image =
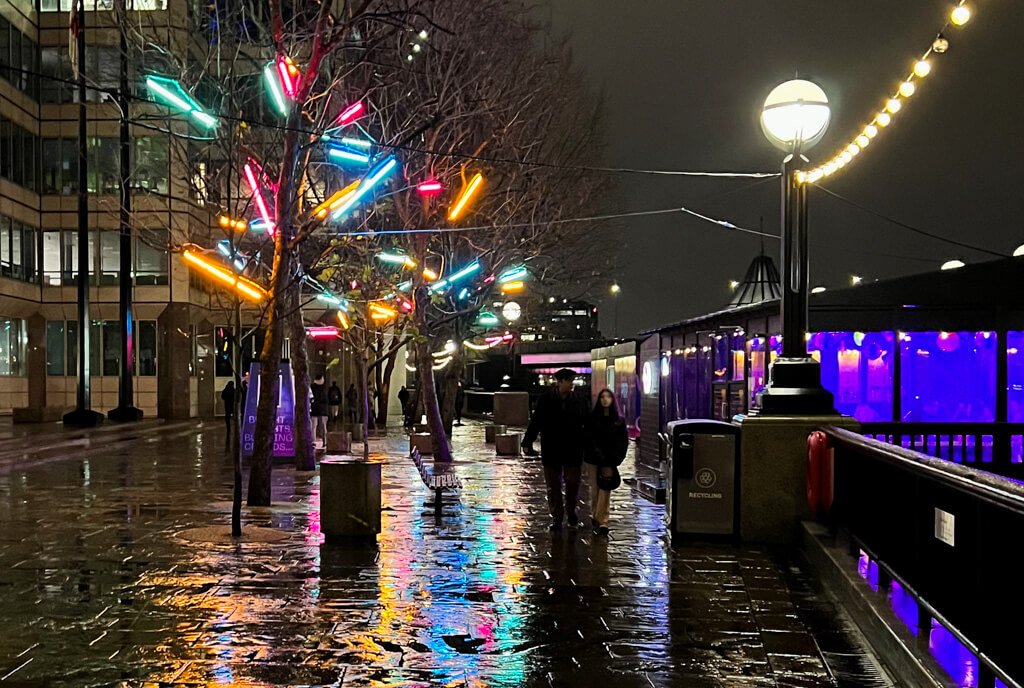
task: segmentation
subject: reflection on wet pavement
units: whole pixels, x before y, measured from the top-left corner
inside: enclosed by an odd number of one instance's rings
[[[753,548],[710,546],[665,550],[662,509],[618,490],[613,497],[612,536],[604,539],[583,528],[550,535],[538,463],[494,456],[479,425],[467,425],[455,436],[456,470],[465,485],[458,498],[449,498],[438,520],[398,432],[371,445],[385,456],[383,531],[376,546],[321,545],[318,475],[275,467],[274,508],[246,510],[246,523],[284,530],[290,536],[284,543],[224,545],[190,542],[175,536],[187,528],[228,522],[232,467],[224,454],[222,430],[116,446],[108,454],[69,459],[0,476],[0,599],[5,611],[0,642],[0,686],[100,686],[591,686],[792,686],[836,685],[824,660],[858,652],[840,616],[817,596],[787,556]]]

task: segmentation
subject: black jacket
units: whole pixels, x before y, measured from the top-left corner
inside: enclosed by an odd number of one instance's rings
[[[310,385],[312,396],[310,411],[310,416],[328,416],[327,388],[325,383],[314,383]]]
[[[332,385],[328,391],[328,400],[330,405],[340,405],[342,401],[342,394],[340,389],[336,385]]]
[[[542,463],[547,466],[582,466],[585,445],[584,426],[588,410],[586,404],[575,392],[571,392],[565,399],[561,398],[556,391],[552,390],[539,399],[523,441],[524,444],[532,444],[539,434],[541,438]]]
[[[628,434],[625,423],[621,418],[608,416],[594,413],[588,417],[585,427],[587,443],[585,461],[590,464],[602,467],[617,467],[624,461],[628,447]]]

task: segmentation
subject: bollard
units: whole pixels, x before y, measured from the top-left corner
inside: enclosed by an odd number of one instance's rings
[[[433,437],[428,433],[414,433],[409,436],[410,442],[410,453],[416,448],[422,456],[433,456]]]
[[[497,435],[505,434],[508,428],[504,425],[491,425],[485,427],[485,440],[487,444],[494,444]]]
[[[320,464],[320,506],[321,528],[328,542],[356,539],[374,539],[381,530],[381,462],[362,462],[348,456],[324,459]]]
[[[347,453],[351,451],[352,441],[351,433],[346,431],[332,431],[327,434],[326,448],[327,452],[334,453]]]
[[[352,436],[352,441],[359,442],[363,441],[363,428],[362,424],[350,424],[346,426],[350,432]]]
[[[521,436],[519,433],[507,433],[497,435],[495,439],[496,453],[500,456],[519,456],[520,452]]]

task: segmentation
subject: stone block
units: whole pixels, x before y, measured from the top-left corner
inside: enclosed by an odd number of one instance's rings
[[[63,416],[69,409],[62,407],[32,407],[16,408],[12,409],[13,422],[16,423],[60,422]]]
[[[418,449],[419,453],[424,456],[433,456],[433,437],[428,433],[415,433],[410,435],[410,444],[409,449],[411,454],[413,449]]]
[[[496,435],[495,440],[496,454],[500,456],[519,456],[522,437],[519,433],[505,433]]]
[[[363,425],[358,423],[345,425],[347,429],[350,433],[353,441],[358,442],[363,442]]]
[[[503,425],[491,425],[485,427],[485,440],[487,444],[493,444],[497,435],[504,434],[507,432],[507,427]]]
[[[346,456],[333,456],[320,461],[320,509],[321,529],[327,541],[358,539],[375,539],[381,530],[381,462],[365,462]]]
[[[832,425],[858,431],[860,426],[854,418],[836,415],[798,417],[776,416],[756,416],[743,418],[741,422],[740,461],[740,536],[744,541],[780,544],[794,544],[798,539],[800,521],[814,518],[806,499],[806,472],[807,438],[811,432],[826,425]]]
[[[351,433],[346,431],[332,431],[327,433],[326,450],[333,453],[347,453],[351,451],[352,441]]]
[[[494,420],[495,424],[511,427],[526,427],[529,423],[530,418],[529,397],[528,392],[496,392],[494,396]]]

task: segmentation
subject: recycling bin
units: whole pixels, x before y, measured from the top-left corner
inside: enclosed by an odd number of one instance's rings
[[[687,536],[734,536],[738,534],[740,426],[718,421],[696,419],[674,421],[668,424],[668,434],[671,440],[670,467],[666,498],[668,524],[673,540]]]

